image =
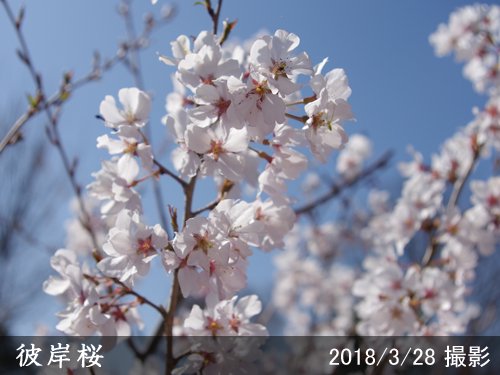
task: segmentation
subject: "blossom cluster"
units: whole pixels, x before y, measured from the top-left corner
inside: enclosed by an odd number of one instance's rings
[[[483,109],[473,108],[474,119],[442,144],[441,150],[426,162],[424,156],[410,148],[414,160],[398,165],[404,181],[400,195],[394,204],[390,204],[390,193],[374,189],[368,193],[368,210],[354,207],[351,220],[341,214],[337,220],[330,216],[324,223],[313,220],[311,225],[299,224],[287,242],[286,252],[277,258],[278,277],[274,291],[274,305],[286,319],[288,333],[299,334],[422,335],[445,335],[465,333],[470,322],[479,315],[480,307],[471,301],[471,289],[480,257],[492,255],[500,238],[498,213],[500,184],[499,177],[469,181],[478,164],[499,150],[500,110],[498,70],[500,24],[499,7],[478,5],[460,9],[451,15],[449,24],[440,26],[430,39],[439,56],[455,50],[458,59],[466,61],[465,73],[479,91],[487,91],[489,98]],[[355,179],[370,154],[372,146],[364,136],[354,135],[337,159],[337,170],[340,180]],[[357,270],[358,259],[352,255],[357,247],[362,249],[362,270]],[[316,189],[319,181],[311,177],[308,189]],[[469,205],[461,198],[468,190],[471,194]]]
[[[187,334],[234,335],[267,335],[265,327],[248,321],[262,309],[256,296],[243,297],[235,306],[236,294],[246,287],[248,259],[254,249],[268,251],[283,247],[285,235],[293,228],[296,218],[292,205],[294,201],[287,191],[287,181],[296,179],[307,169],[308,151],[320,162],[325,162],[333,151],[342,148],[347,141],[342,122],[353,118],[348,99],[351,93],[345,72],[339,68],[322,75],[327,59],[313,67],[307,53],[299,51],[299,37],[282,29],[273,34],[259,37],[249,47],[223,48],[215,34],[203,30],[193,41],[182,34],[172,44],[171,57],[161,56],[160,60],[176,69],[174,76],[174,92],[167,96],[164,121],[174,145],[170,162],[175,171],[171,171],[154,155],[146,130],[152,105],[151,96],[137,88],[123,88],[118,93],[119,105],[113,96],[106,96],[100,106],[100,116],[110,132],[97,138],[97,147],[108,150],[110,158],[102,162],[102,168],[93,175],[94,181],[88,185],[90,221],[76,220],[69,225],[72,231],[67,248],[62,251],[76,268],[77,255],[92,254],[97,264],[75,273],[72,267],[60,267],[55,264],[62,261],[59,253],[54,256],[54,267],[61,275],[61,279],[51,278],[45,284],[46,292],[65,296],[69,307],[60,315],[65,323],[63,329],[64,333],[80,335],[97,332],[105,335],[116,322],[129,327],[136,322],[123,314],[116,316],[107,312],[118,310],[131,314],[142,299],[130,300],[138,280],[148,275],[152,263],[160,259],[166,272],[172,275],[178,284],[182,297],[204,298],[206,303],[204,311],[197,304],[176,330]],[[145,181],[164,176],[181,186],[189,204],[184,209],[184,221],[178,226],[176,208],[171,210],[173,235],[169,237],[166,223],[147,225],[139,186]],[[216,184],[216,201],[196,211],[191,207],[196,180],[208,177]],[[355,143],[339,167],[347,174],[360,161]],[[70,283],[72,293],[59,286]]]
[[[87,187],[88,198],[76,208],[75,218],[68,225],[68,243],[52,257],[51,265],[60,276],[51,276],[43,286],[48,294],[62,297],[67,304],[57,328],[70,336],[95,334],[127,336],[142,325],[138,307],[146,303],[160,312],[169,335],[209,337],[205,346],[190,351],[182,371],[195,371],[223,361],[238,363],[243,350],[236,341],[216,341],[223,336],[267,336],[266,317],[254,322],[264,308],[256,295],[240,296],[247,285],[248,263],[254,251],[284,250],[276,259],[277,275],[269,310],[284,316],[287,335],[447,335],[464,333],[481,309],[469,299],[480,257],[494,254],[500,235],[500,177],[469,181],[479,163],[500,150],[499,6],[480,6],[461,8],[430,37],[438,56],[454,51],[459,59],[466,61],[465,73],[477,89],[490,95],[483,109],[474,109],[474,119],[444,142],[440,150],[428,160],[411,148],[412,160],[398,165],[404,180],[400,195],[392,203],[388,191],[373,189],[365,191],[362,210],[342,193],[361,179],[374,149],[369,137],[357,133],[348,138],[343,125],[354,117],[348,102],[351,92],[345,71],[337,68],[324,74],[327,58],[315,65],[301,48],[298,35],[282,30],[255,38],[251,43],[228,45],[222,37],[205,30],[192,38],[182,35],[171,43],[171,53],[158,58],[173,70],[173,92],[167,95],[163,120],[171,147],[170,160],[162,160],[154,152],[147,129],[153,104],[149,94],[137,88],[122,88],[117,99],[107,95],[98,108],[107,133],[97,138],[97,147],[110,153]],[[170,221],[148,224],[142,188],[146,182],[167,179],[184,193],[183,207],[169,201]],[[330,198],[302,210],[288,184],[304,175],[303,196],[319,195],[326,178],[307,170],[311,158],[325,164],[336,150],[335,180],[329,187]],[[148,276],[154,263],[173,280],[169,309],[149,301],[135,290],[140,281]],[[338,193],[337,216],[319,217],[314,210]],[[214,187],[212,201],[196,187],[207,181]],[[199,209],[192,205],[204,199],[209,201]],[[190,307],[175,310],[181,299]],[[462,198],[470,193],[469,204]]]
[[[457,59],[466,62],[464,69],[465,76],[472,81],[476,90],[482,92],[489,90],[497,91],[500,84],[500,61],[498,51],[500,47],[500,5],[490,5],[476,4],[476,5],[464,7],[451,14],[448,24],[441,24],[436,32],[429,37],[436,50],[437,55],[442,56],[454,52]]]

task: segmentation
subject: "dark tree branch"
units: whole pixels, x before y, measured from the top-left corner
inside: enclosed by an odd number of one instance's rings
[[[214,10],[212,5],[211,0],[206,0],[206,8],[208,13],[212,20],[213,26],[213,31],[214,35],[216,35],[218,31],[218,27],[221,9],[222,7],[223,0],[218,0],[217,8]]]
[[[332,184],[328,192],[309,203],[294,210],[297,215],[313,212],[312,211],[336,197],[346,189],[353,186],[372,175],[377,171],[386,167],[393,155],[393,151],[387,151],[374,162],[368,166],[356,176],[350,179],[344,180],[340,182]]]

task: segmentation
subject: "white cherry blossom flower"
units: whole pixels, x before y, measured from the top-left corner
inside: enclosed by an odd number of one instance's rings
[[[240,72],[237,60],[223,60],[220,47],[213,34],[206,31],[202,31],[195,40],[194,44],[194,48],[192,52],[185,55],[178,63],[177,78],[192,91],[195,92],[198,87],[204,84],[212,84],[222,78],[227,79],[228,76],[239,76]]]
[[[150,145],[144,142],[140,133],[136,127],[128,126],[121,126],[116,133],[119,139],[110,138],[107,134],[97,138],[97,148],[107,148],[111,155],[122,154],[118,160],[117,165],[119,176],[127,180],[133,180],[139,173],[140,169],[135,157],[139,157],[145,169],[149,171],[153,170],[153,157]]]
[[[129,336],[131,332],[131,325],[143,326],[135,308],[115,305],[111,299],[101,293],[96,285],[96,277],[90,274],[88,267],[79,264],[75,253],[70,250],[59,249],[51,259],[51,265],[62,277],[57,279],[51,276],[44,284],[44,291],[51,295],[61,295],[67,302],[66,310],[57,314],[61,319],[56,328],[66,334],[77,336],[90,336],[97,332],[106,336]]]
[[[148,273],[152,259],[156,257],[168,244],[168,239],[166,234],[159,224],[149,228],[142,222],[138,213],[124,210],[118,216],[115,225],[109,232],[107,241],[103,246],[103,250],[109,256],[98,262],[98,267],[105,275],[118,278],[123,282],[127,282],[133,284],[136,276],[144,276]]]
[[[119,100],[123,107],[123,109],[117,108],[114,97],[107,95],[100,105],[100,114],[104,119],[106,126],[117,129],[123,125],[131,125],[139,127],[143,127],[147,123],[151,107],[151,102],[149,96],[142,91],[136,88],[123,88],[118,92]]]
[[[189,149],[187,145],[185,136],[187,127],[189,123],[187,112],[183,110],[176,113],[177,114],[167,116],[165,124],[172,134],[178,147],[173,150],[171,154],[171,158],[174,168],[184,177],[191,177],[196,174],[200,166],[201,162],[200,158],[195,151]]]
[[[214,124],[218,121],[223,126],[228,128],[233,127],[241,128],[242,124],[239,113],[236,106],[242,101],[241,95],[236,92],[229,92],[226,81],[221,80],[212,85],[208,84],[198,87],[194,99],[197,105],[189,111],[189,117],[193,124],[202,127],[207,127]]]
[[[236,296],[228,300],[223,300],[214,305],[203,310],[198,305],[194,305],[189,316],[185,319],[184,324],[185,329],[191,334],[197,336],[209,335],[210,336],[267,336],[268,333],[265,327],[259,324],[251,323],[250,319],[261,312],[262,306],[257,296],[253,295],[241,298],[238,302]]]
[[[347,136],[341,125],[341,121],[352,119],[352,115],[350,106],[344,99],[339,99],[334,101],[330,100],[326,89],[322,89],[318,99],[306,105],[305,109],[308,116],[308,119],[304,128],[306,137],[310,144],[311,150],[316,158],[322,162],[326,162],[326,159],[330,154],[334,150],[342,148],[347,141]]]
[[[261,81],[259,76],[264,77],[275,91],[283,97],[292,94],[300,89],[300,85],[295,82],[297,74],[312,74],[312,68],[308,55],[304,52],[294,56],[292,52],[300,42],[299,36],[284,30],[277,30],[273,36],[265,36],[255,41],[250,50],[249,62],[253,67],[252,75],[254,79]]]
[[[141,199],[139,195],[131,186],[134,176],[128,176],[128,181],[120,176],[116,158],[108,161],[103,161],[102,165],[102,169],[97,172],[93,173],[95,181],[88,185],[89,194],[97,199],[107,201],[101,208],[101,213],[106,216],[116,216],[124,209],[141,212],[142,208]]]
[[[219,124],[212,127],[204,129],[193,125],[188,126],[186,133],[186,144],[189,149],[203,156],[200,169],[201,175],[209,175],[220,174],[233,181],[240,181],[243,177],[242,172],[244,168],[245,159],[242,154],[248,149],[248,135],[246,129],[227,128]]]
[[[261,201],[257,199],[254,203],[255,207],[255,219],[263,223],[264,229],[264,236],[259,248],[265,251],[269,251],[273,249],[282,247],[284,243],[283,238],[293,227],[296,217],[292,208],[287,205],[277,205],[271,200]]]

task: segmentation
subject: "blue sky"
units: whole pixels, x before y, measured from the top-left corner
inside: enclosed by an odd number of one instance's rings
[[[441,22],[446,22],[450,13],[458,7],[471,3],[460,0],[423,1],[419,0],[367,0],[255,1],[225,0],[221,18],[239,19],[233,36],[244,39],[263,29],[271,31],[282,28],[300,35],[302,49],[307,51],[315,64],[325,57],[331,58],[327,68],[342,67],[347,72],[353,92],[350,102],[358,121],[345,125],[348,133],[361,132],[370,136],[375,143],[375,155],[389,148],[395,150],[397,160],[406,157],[406,148],[410,143],[427,155],[436,150],[445,138],[472,119],[472,106],[483,104],[486,98],[475,93],[471,84],[462,77],[462,66],[449,57],[442,59],[435,57],[427,38]],[[123,24],[117,15],[115,1],[89,0],[82,1],[26,0],[25,32],[35,63],[42,73],[47,91],[52,92],[57,88],[64,71],[72,70],[77,77],[89,71],[93,50],[99,50],[104,57],[112,55],[125,32]],[[65,107],[60,129],[72,154],[80,155],[78,178],[84,185],[91,181],[90,173],[99,169],[99,161],[108,157],[104,152],[95,148],[95,138],[106,131],[96,118],[100,101],[108,94],[115,95],[120,88],[132,86],[134,82],[122,67],[118,67],[99,82],[91,84],[78,91]],[[169,43],[180,34],[197,35],[201,30],[211,28],[211,23],[203,8],[190,0],[177,2],[177,15],[171,23],[154,34],[151,47],[141,55],[146,85],[155,99],[152,117],[154,144],[160,145],[166,133],[159,120],[164,114],[164,98],[171,88],[170,75],[174,70],[158,62],[156,52],[170,54]],[[2,43],[0,56],[0,111],[18,106],[34,88],[27,71],[16,58],[17,40],[2,10],[0,14],[0,32]],[[258,289],[268,289],[272,270],[269,256],[258,255],[251,263],[251,283]],[[145,11],[158,12],[166,1],[161,0],[153,7],[148,0],[135,0],[133,8],[139,23]],[[172,185],[164,185],[167,201],[177,203],[181,197]],[[26,126],[26,137],[35,134],[35,128],[44,124],[37,119]],[[66,202],[58,202],[61,224],[67,216]],[[31,332],[33,321],[18,328],[20,333]],[[49,229],[57,237],[64,236],[62,227]],[[53,155],[54,168],[60,168],[60,161]],[[22,2],[10,1],[16,9]],[[155,212],[151,211],[151,221],[155,220]]]

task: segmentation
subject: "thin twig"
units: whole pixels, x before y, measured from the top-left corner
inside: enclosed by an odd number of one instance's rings
[[[194,192],[197,180],[197,173],[196,175],[192,177],[187,185],[184,189],[185,198],[184,217],[183,222],[183,226],[184,228],[188,220],[194,216],[192,210],[192,206],[194,194]]]
[[[168,169],[168,168],[161,164],[158,160],[154,159],[153,161],[155,165],[159,168],[160,173],[165,174],[171,177],[183,187],[183,189],[189,184],[174,173]]]
[[[217,8],[214,10],[211,3],[211,0],[206,0],[206,8],[208,13],[212,20],[213,26],[213,34],[216,35],[218,31],[218,27],[221,9],[223,0],[218,0]]]
[[[55,115],[47,103],[45,97],[44,89],[41,76],[36,70],[32,61],[26,40],[21,30],[21,23],[17,22],[9,5],[7,0],[1,0],[10,21],[15,29],[17,37],[21,46],[21,50],[20,54],[23,56],[22,60],[30,73],[37,89],[37,97],[41,104],[49,122],[48,135],[51,142],[56,148],[63,164],[64,169],[69,179],[78,201],[80,212],[83,217],[82,224],[91,237],[94,248],[94,254],[97,259],[101,256],[98,253],[98,245],[96,237],[91,225],[90,216],[86,209],[80,186],[76,180],[75,173],[74,163],[70,161],[66,151],[62,144],[58,127],[59,111],[56,104],[56,110]]]
[[[285,113],[285,116],[291,119],[293,119],[303,124],[305,124],[308,119],[308,116],[304,115],[305,116],[298,116],[293,114],[287,113]]]
[[[167,313],[163,307],[158,305],[157,305],[150,300],[129,287],[118,279],[116,278],[111,278],[111,280],[115,283],[119,285],[124,289],[124,293],[136,296],[139,299],[140,303],[143,303],[148,305],[153,308],[164,318],[166,318]]]
[[[483,146],[479,146],[473,149],[473,157],[470,164],[463,177],[455,182],[454,187],[449,200],[447,207],[448,212],[452,208],[457,205],[460,196],[466,183],[473,171],[476,165],[479,158],[482,147]]]
[[[387,166],[393,155],[393,151],[386,151],[383,155],[374,162],[359,173],[358,175],[351,179],[344,180],[341,182],[332,184],[328,192],[309,203],[301,207],[296,208],[295,212],[297,215],[309,213],[318,207],[326,203],[337,196],[346,189],[355,185],[370,176],[377,171]]]
[[[77,79],[71,81],[64,84],[64,91],[59,90],[53,94],[50,98],[45,97],[43,103],[36,107],[30,106],[14,123],[0,142],[0,154],[9,144],[14,143],[15,137],[24,125],[48,107],[52,107],[67,101],[73,92],[86,84],[99,80],[102,76],[102,74],[110,70],[120,63],[127,65],[126,61],[129,57],[129,54],[145,49],[148,45],[147,41],[150,37],[153,31],[159,26],[166,25],[175,14],[175,7],[171,12],[159,20],[152,20],[146,23],[140,35],[134,40],[129,40],[125,43],[123,43],[112,58],[104,59],[102,63],[99,53],[95,53],[92,69],[88,73]],[[21,25],[16,22],[11,9],[6,0],[0,0],[6,9],[10,20],[14,19],[14,28],[19,32]],[[31,75],[37,72],[30,70]]]
[[[465,185],[473,171],[479,159],[482,147],[482,145],[473,148],[473,156],[469,166],[465,172],[465,174],[454,183],[453,190],[450,196],[446,209],[449,213],[457,204],[459,199]],[[428,266],[434,258],[439,248],[439,243],[436,237],[436,232],[434,229],[430,234],[429,241],[429,245],[428,245],[421,262],[423,267]]]
[[[218,198],[205,206],[197,210],[192,212],[192,216],[196,216],[206,211],[210,211],[213,210],[220,202],[221,200],[222,199]]]

